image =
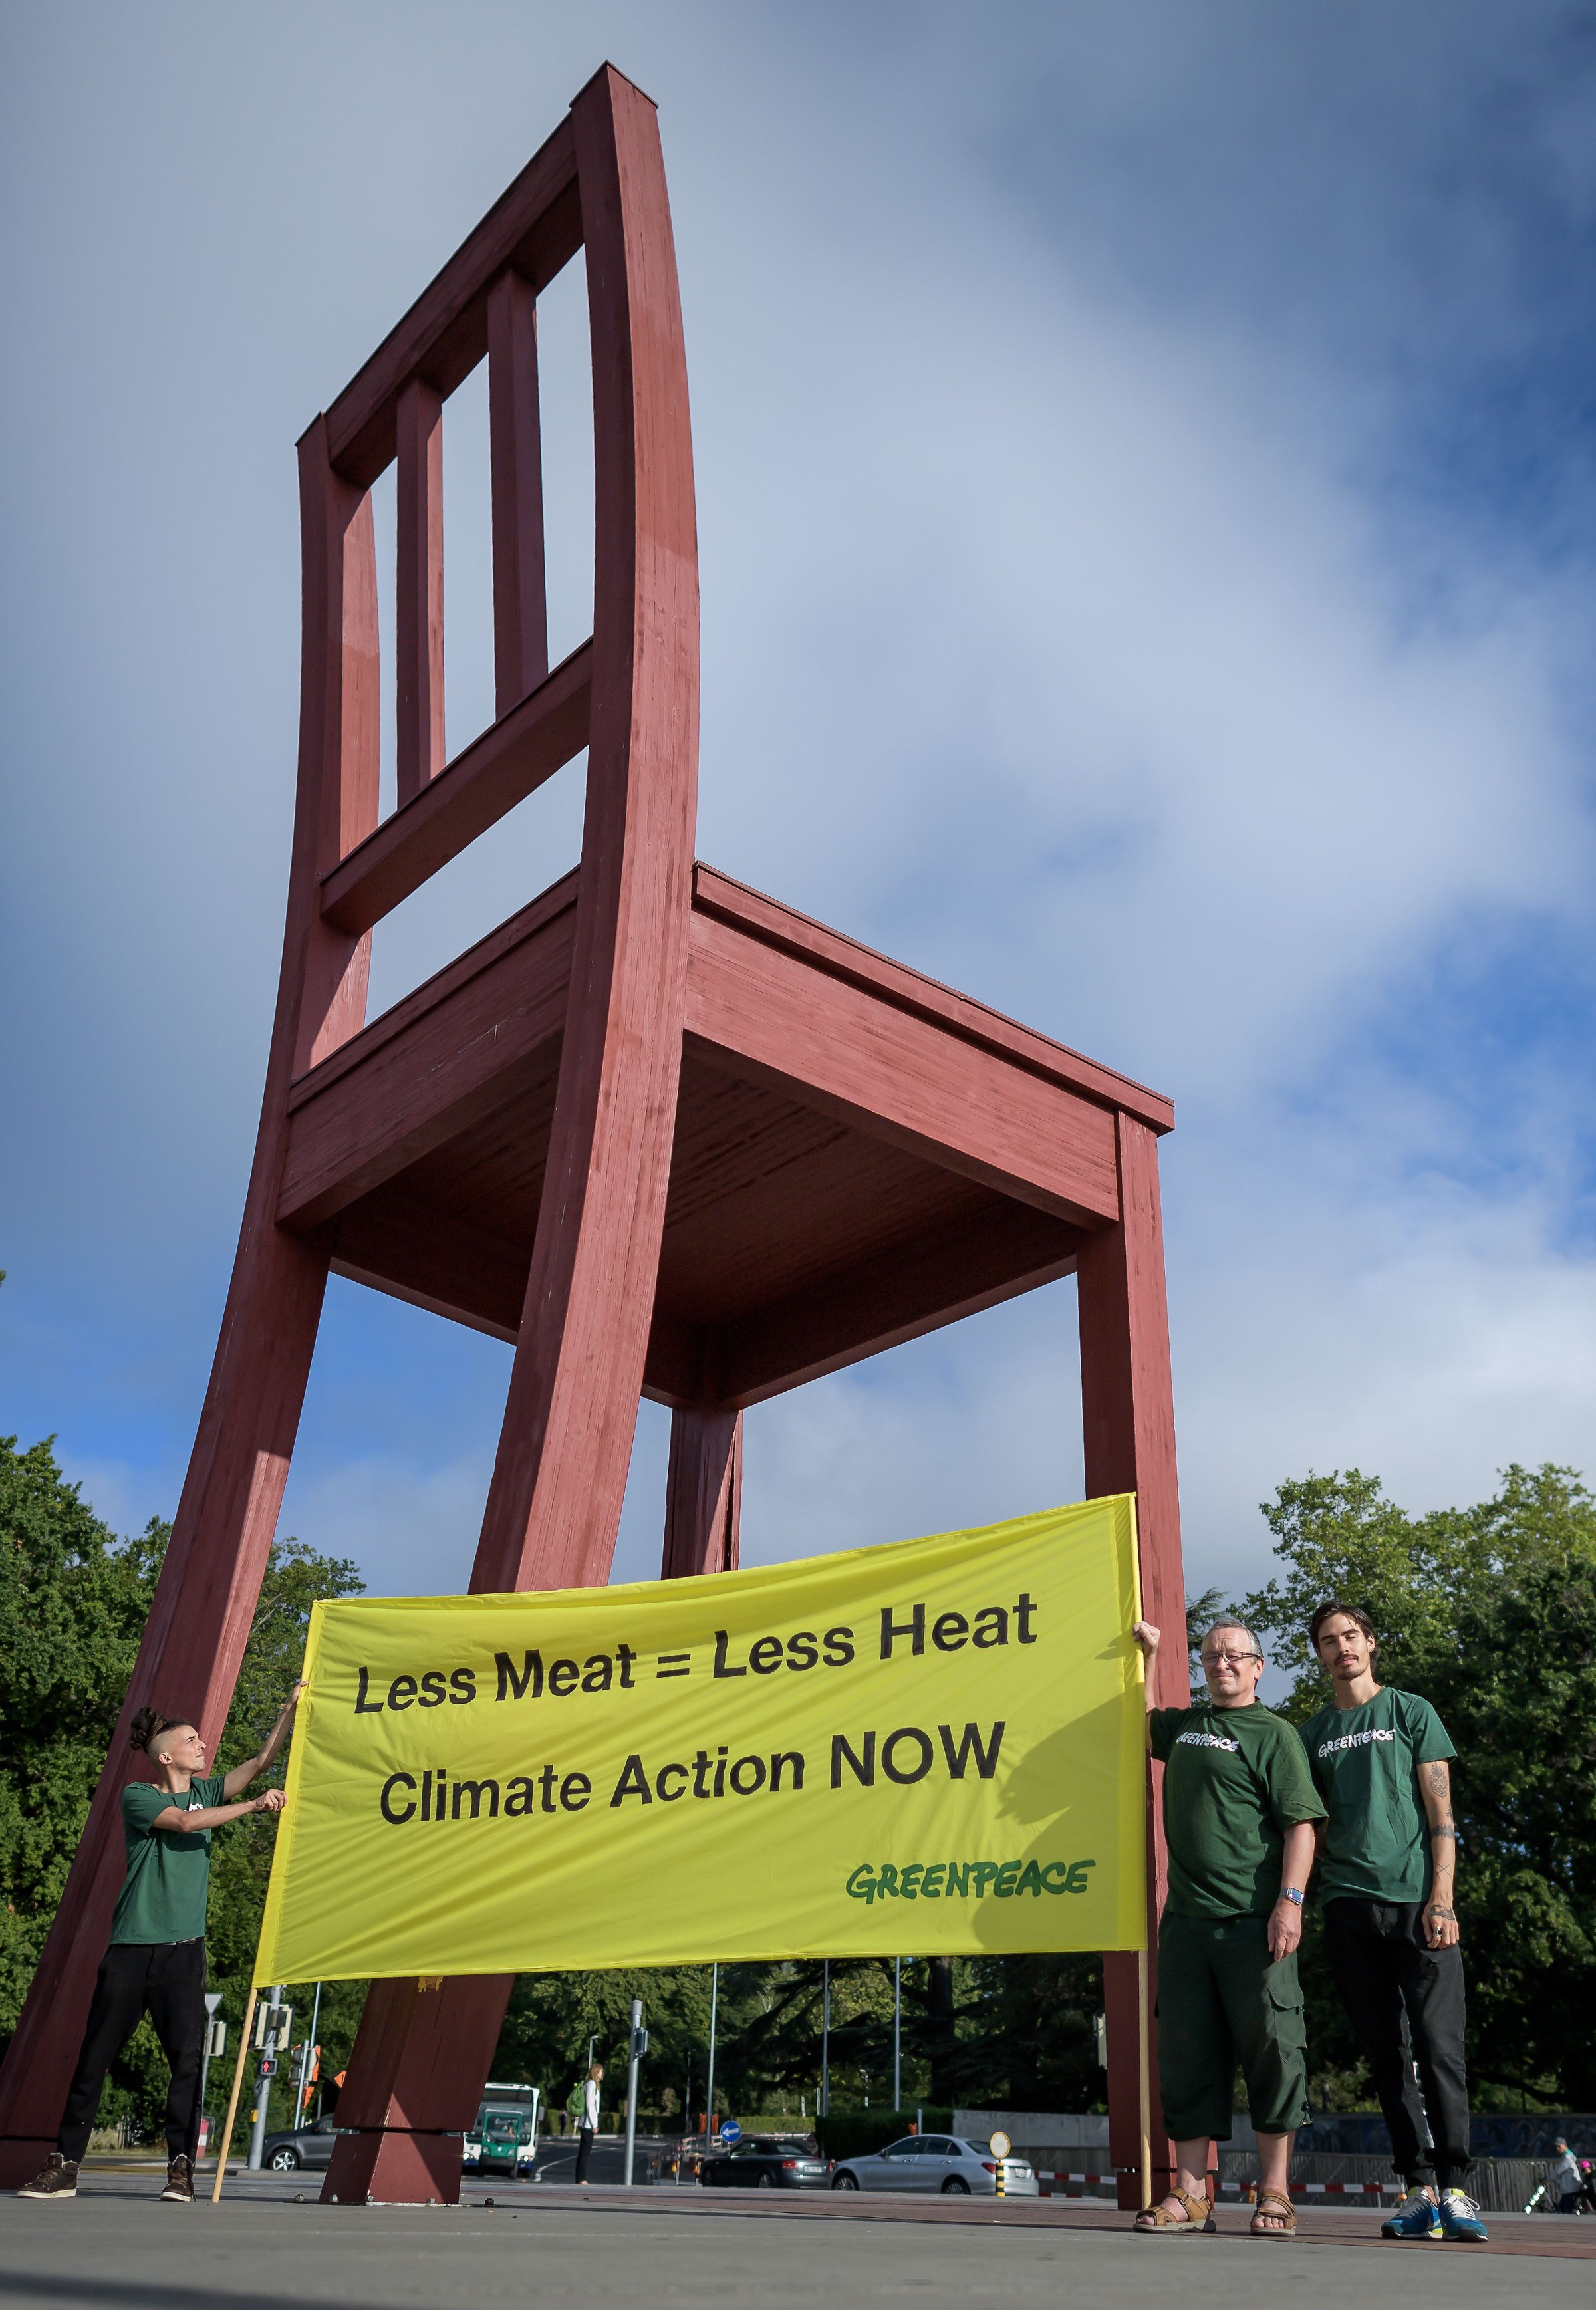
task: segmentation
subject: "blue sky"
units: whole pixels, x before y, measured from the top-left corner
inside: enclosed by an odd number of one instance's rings
[[[1436,4],[791,5],[99,6],[4,12],[5,527],[5,1131],[0,1149],[0,1425],[43,1435],[119,1529],[174,1505],[209,1365],[245,1183],[274,987],[291,804],[299,646],[293,444],[608,55],[659,100],[682,279],[698,475],[704,604],[700,855],[1174,1095],[1164,1177],[1190,1581],[1253,1580],[1268,1551],[1257,1503],[1290,1474],[1359,1463],[1415,1508],[1482,1496],[1508,1459],[1596,1465],[1592,738],[1596,24],[1576,6]],[[1080,1491],[1073,1289],[1066,1283],[751,1414],[744,1548],[755,1560],[998,1517]],[[282,1523],[397,1593],[462,1583],[485,1494],[509,1359],[501,1345],[334,1281]],[[570,771],[378,931],[373,994],[384,1004],[571,863],[580,795]],[[490,711],[481,379],[451,404],[446,442],[451,745]],[[586,415],[579,280],[547,300],[556,646],[587,630]],[[617,1572],[656,1566],[665,1420],[644,1407]]]

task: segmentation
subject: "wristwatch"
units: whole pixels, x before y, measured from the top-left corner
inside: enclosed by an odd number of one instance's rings
[[[1303,1906],[1305,1898],[1304,1891],[1295,1888],[1282,1887],[1279,1898],[1288,1901],[1299,1907]]]

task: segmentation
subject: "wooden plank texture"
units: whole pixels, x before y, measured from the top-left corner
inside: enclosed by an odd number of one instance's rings
[[[742,1413],[718,1406],[680,1407],[672,1411],[667,1482],[667,1498],[661,1576],[666,1578],[737,1569],[739,1560],[742,1458]]]
[[[892,1139],[926,1158],[1080,1224],[1111,1222],[1119,1216],[1112,1112],[912,1011],[882,1001],[872,992],[705,912],[694,912],[686,1022],[696,1055],[711,1061],[719,1054],[740,1072],[753,1072],[863,1132]]]
[[[608,1577],[645,1372],[680,1075],[697,783],[698,621],[696,522],[684,344],[661,147],[653,105],[608,66],[574,103],[593,353],[595,463],[595,594],[591,734],[571,991],[548,1168],[516,1357],[472,1585],[476,1589],[579,1585]]]
[[[513,1344],[516,1340],[528,1260],[528,1248],[464,1220],[398,1187],[391,1187],[341,1213],[326,1232],[332,1246],[332,1272]]]
[[[511,265],[537,291],[545,287],[581,246],[582,225],[572,123],[568,117],[557,128],[333,404],[324,421],[332,461],[342,475],[368,488],[395,456],[397,404],[406,385],[422,376],[446,398],[488,352],[487,293],[493,280]]]
[[[445,767],[442,398],[425,379],[416,378],[406,386],[399,401],[396,491],[396,784],[399,807],[410,801]]]
[[[508,269],[493,283],[488,300],[493,598],[497,716],[501,718],[545,678],[549,671],[535,294],[530,282]]]
[[[581,645],[505,718],[494,724],[363,841],[329,866],[321,885],[321,912],[326,924],[350,934],[372,926],[581,751],[588,742],[591,703],[592,643]]]
[[[993,1200],[988,1208],[852,1264],[845,1272],[707,1335],[704,1349],[706,1389],[723,1403],[748,1406],[1059,1278],[1075,1268],[1080,1231],[1025,1203]]]
[[[814,964],[820,971],[851,982],[1108,1107],[1135,1115],[1159,1133],[1174,1128],[1174,1107],[1167,1098],[1045,1036],[726,875],[700,861],[695,867],[695,908]]]
[[[1078,1272],[1086,1490],[1089,1498],[1135,1492],[1143,1613],[1168,1634],[1157,1664],[1157,1696],[1163,1706],[1183,1705],[1187,1698],[1184,1579],[1157,1147],[1154,1133],[1131,1116],[1117,1119],[1123,1222],[1086,1239]],[[1108,2036],[1111,2156],[1120,2173],[1120,2203],[1136,2203],[1140,2155],[1139,2047],[1144,2025],[1157,2074],[1157,1924],[1167,1888],[1167,1859],[1158,1806],[1162,1767],[1150,1767],[1148,1789],[1149,1925],[1145,2016],[1141,2011],[1137,1958],[1132,1955],[1105,1956],[1105,1987]],[[1169,2187],[1171,2148],[1160,2127],[1154,2090],[1154,2198]]]
[[[280,1223],[305,1229],[325,1221],[557,1068],[568,1007],[575,917],[568,905],[468,975],[460,974],[429,1003],[410,1004],[402,1029],[382,1032],[324,1080],[312,1074],[294,1088],[276,1216]]]

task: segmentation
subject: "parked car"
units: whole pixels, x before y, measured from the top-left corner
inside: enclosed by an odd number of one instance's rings
[[[739,2142],[728,2152],[709,2155],[703,2159],[698,2176],[705,2186],[776,2188],[825,2188],[828,2175],[827,2164],[801,2143],[778,2138],[755,2137]]]
[[[996,2194],[999,2164],[987,2143],[928,2133],[905,2137],[875,2154],[839,2161],[829,2183],[834,2190],[928,2191],[950,2194]],[[1039,2197],[1039,2186],[1029,2163],[1011,2156],[1002,2161],[1005,2195]]]
[[[268,2132],[263,2146],[263,2164],[279,2173],[302,2168],[323,2169],[330,2164],[334,2141],[339,2131],[332,2115],[325,2115],[308,2127]]]

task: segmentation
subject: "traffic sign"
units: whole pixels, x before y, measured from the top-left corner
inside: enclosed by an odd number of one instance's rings
[[[721,2139],[728,2144],[734,2144],[741,2138],[742,2130],[738,2123],[732,2119],[727,2119],[723,2122],[720,2131]]]
[[[1006,2132],[1000,2130],[993,2132],[989,2139],[989,2148],[994,2158],[1005,2159],[1009,2157],[1011,2148],[1011,2139]]]

